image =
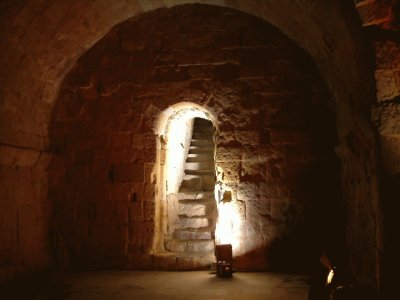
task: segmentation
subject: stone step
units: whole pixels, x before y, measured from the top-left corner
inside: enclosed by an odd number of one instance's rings
[[[214,161],[199,161],[195,162],[191,161],[190,162],[186,162],[185,167],[185,169],[195,170],[208,169],[213,169],[214,167]]]
[[[172,239],[174,240],[170,240],[165,243],[165,247],[168,251],[177,252],[190,252],[194,253],[203,252],[209,252],[214,250],[214,240],[210,239],[211,240],[182,240]]]
[[[206,228],[202,229],[176,229],[174,232],[173,236],[175,239],[182,240],[201,240],[214,239],[214,230],[211,228]]]
[[[215,173],[216,172],[212,169],[205,169],[197,170],[189,169],[185,169],[185,174],[190,175],[196,175],[200,176],[205,175],[214,175]]]
[[[203,146],[208,147],[213,147],[214,145],[213,140],[209,139],[192,139],[190,145],[191,146],[195,146],[199,147]]]
[[[195,123],[193,127],[194,130],[214,130],[214,128],[212,124],[213,123],[205,124],[201,124]]]
[[[196,123],[193,127],[193,133],[199,132],[203,132],[212,133],[216,130],[214,130],[214,127],[210,126],[197,126]]]
[[[195,118],[195,120],[194,124],[197,125],[212,126],[212,125],[211,121],[206,119],[200,118]]]
[[[197,132],[193,131],[192,138],[193,139],[208,139],[213,140],[213,134],[214,136],[213,132]]]
[[[184,199],[178,200],[179,204],[186,205],[192,205],[196,204],[209,205],[213,204],[214,201],[215,203],[215,199],[211,198],[204,198],[202,199]]]
[[[191,154],[209,154],[213,155],[214,151],[214,148],[210,147],[190,147],[188,153]]]
[[[214,162],[214,153],[212,152],[208,153],[189,153],[187,158],[186,161],[187,162],[201,162],[205,161],[206,162],[210,162],[210,161]]]
[[[188,200],[192,202],[185,202],[179,201],[178,210],[178,215],[184,217],[205,217],[207,214],[207,207],[208,209],[207,203],[209,202],[197,202],[197,203],[190,200]]]
[[[207,227],[212,223],[208,218],[204,217],[193,217],[179,216],[180,224],[181,224],[181,228],[188,229],[194,229]]]
[[[177,194],[178,200],[181,201],[186,200],[190,200],[207,201],[214,200],[214,192],[207,192],[199,190],[198,191],[192,190],[182,190],[181,192]]]
[[[210,175],[210,174],[199,175],[185,174],[181,184],[180,191],[189,190],[197,191],[195,190],[204,191],[213,191],[215,186],[215,176],[214,174]]]

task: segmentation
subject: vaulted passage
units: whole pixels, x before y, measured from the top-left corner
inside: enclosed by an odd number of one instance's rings
[[[232,243],[236,269],[244,270],[276,270],[307,271],[320,250],[329,248],[340,264],[345,264],[339,163],[334,150],[337,143],[334,105],[317,70],[308,56],[281,33],[265,22],[230,9],[201,5],[187,5],[145,14],[116,26],[85,55],[79,60],[66,79],[61,89],[51,124],[51,144],[56,154],[50,168],[49,197],[54,203],[51,232],[54,250],[60,263],[84,266],[159,268],[170,270],[205,269],[212,263],[214,243]]]
[[[363,0],[346,1],[274,0],[124,1],[37,0],[25,1],[2,0],[0,7],[0,208],[0,282],[50,269],[206,270],[214,259],[214,247],[219,244],[232,244],[234,269],[248,271],[311,272],[323,251],[353,286],[360,286],[385,293],[394,285],[392,260],[396,255],[395,229],[397,224],[395,204],[399,194],[399,57],[399,1]]]

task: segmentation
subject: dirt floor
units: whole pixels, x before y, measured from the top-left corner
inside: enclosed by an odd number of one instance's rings
[[[33,299],[38,300],[61,299],[75,300],[100,299],[164,299],[172,299],[176,300],[183,299],[211,299],[215,300],[224,299],[249,299],[254,300],[258,299],[279,300],[306,300],[308,291],[308,276],[302,275],[267,273],[234,273],[232,278],[220,278],[206,271],[182,272],[153,272],[131,271],[107,271],[102,272],[91,272],[68,274],[56,274],[39,276],[3,286],[0,290],[0,299]]]

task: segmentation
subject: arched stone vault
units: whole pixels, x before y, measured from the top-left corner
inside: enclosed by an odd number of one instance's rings
[[[356,13],[348,1],[326,1],[319,3],[307,1],[258,1],[129,1],[115,1],[111,3],[104,1],[85,2],[79,1],[32,1],[26,4],[13,5],[13,1],[3,1],[1,34],[6,42],[2,43],[0,67],[0,77],[3,88],[2,95],[4,104],[1,109],[2,123],[0,135],[2,141],[9,144],[40,149],[46,149],[48,126],[53,106],[61,82],[78,58],[115,25],[143,12],[165,7],[188,3],[201,3],[228,7],[257,16],[271,23],[308,52],[318,65],[330,88],[334,91],[336,100],[341,111],[340,118],[347,119],[361,107],[363,103],[372,103],[374,98],[372,70],[365,60],[365,46],[362,40]],[[340,129],[342,137],[347,134],[345,127]],[[349,105],[354,106],[354,110],[345,107]]]
[[[373,74],[366,45],[363,40],[359,21],[350,1],[292,1],[288,0],[228,1],[113,1],[43,1],[17,2],[11,0],[2,2],[0,12],[0,35],[3,41],[0,47],[0,93],[0,139],[3,153],[11,153],[13,147],[45,152],[48,148],[48,134],[51,115],[61,82],[80,56],[107,33],[113,26],[146,11],[188,3],[199,3],[229,7],[259,17],[275,26],[307,52],[318,66],[336,102],[338,136],[341,143],[336,150],[342,161],[342,173],[348,217],[353,223],[347,227],[349,243],[353,244],[350,255],[353,263],[353,270],[364,283],[375,285],[379,278],[379,254],[381,250],[380,233],[381,235],[376,172],[375,147],[375,138],[365,113],[375,97]],[[25,165],[37,165],[38,158],[33,155],[27,157]],[[15,159],[2,158],[7,166],[15,164]],[[368,218],[372,220],[368,226],[364,226],[364,220]],[[360,171],[365,169],[365,164],[368,168],[363,176]],[[361,213],[358,209],[359,205],[365,210]]]

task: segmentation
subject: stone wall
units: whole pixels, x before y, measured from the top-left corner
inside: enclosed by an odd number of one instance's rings
[[[61,263],[106,267],[161,267],[155,258],[150,255],[154,230],[155,206],[161,188],[156,186],[156,138],[153,128],[161,111],[178,102],[191,102],[201,105],[217,119],[216,160],[219,181],[232,192],[233,203],[242,220],[240,246],[236,252],[236,267],[246,269],[298,269],[307,265],[314,254],[310,250],[328,246],[324,235],[332,236],[340,232],[331,232],[327,221],[338,204],[339,174],[334,153],[336,139],[333,105],[309,58],[294,44],[275,29],[262,21],[228,9],[196,5],[159,10],[133,19],[116,26],[78,61],[63,84],[51,124],[51,146],[57,155],[51,167],[49,198],[54,201],[52,242]],[[320,225],[324,230],[315,230]]]
[[[366,35],[374,47],[376,62],[375,72],[377,95],[377,102],[372,108],[372,114],[376,127],[379,132],[382,162],[382,199],[384,216],[385,236],[385,259],[382,270],[383,274],[383,289],[390,295],[395,289],[396,284],[391,274],[395,273],[393,262],[399,250],[396,238],[397,234],[396,230],[399,226],[397,214],[398,209],[397,204],[400,194],[400,69],[400,1],[359,1],[356,5],[361,17]]]
[[[0,251],[0,281],[13,278],[18,275],[28,275],[49,266],[51,260],[48,236],[49,224],[49,217],[51,210],[51,205],[47,198],[46,169],[49,157],[47,153],[31,149],[23,149],[2,145],[0,149]]]
[[[116,0],[111,3],[102,1],[83,2],[79,0],[61,1],[48,1],[34,0],[27,2],[3,0],[0,5],[0,35],[3,41],[0,45],[0,139],[1,145],[13,145],[18,153],[30,147],[46,152],[50,118],[62,82],[78,58],[107,33],[111,27],[133,16],[162,7],[171,7],[177,4],[197,2],[230,7],[259,17],[270,22],[309,53],[318,66],[336,101],[337,110],[339,139],[343,147],[337,149],[341,155],[348,224],[346,235],[351,252],[352,270],[359,282],[376,287],[379,283],[382,252],[381,236],[380,205],[378,192],[375,147],[375,141],[369,126],[369,106],[375,99],[373,69],[370,65],[371,59],[364,54],[369,50],[362,34],[358,17],[351,2],[344,0],[328,0],[317,3],[307,0],[252,0],[230,1],[205,0],[193,1],[132,1]],[[398,17],[398,0],[369,1],[354,0],[366,25],[374,24],[385,31],[377,31],[380,36],[397,36],[396,32],[385,29],[395,28]],[[10,202],[19,197],[16,189],[8,188],[14,185],[13,177],[5,173],[1,180],[8,189],[7,196]],[[389,185],[385,190],[386,195],[398,195],[396,177],[390,175],[382,182]],[[392,221],[396,219],[394,208],[387,205],[397,201],[384,201]],[[391,146],[385,157],[397,157],[396,147]],[[11,208],[4,213],[16,216],[15,208]],[[374,26],[366,26],[367,30],[375,34]],[[20,270],[16,264],[13,272],[18,276]],[[47,186],[46,182],[36,182],[40,186]],[[35,178],[43,178],[41,170]],[[397,223],[393,222],[393,228],[398,228]],[[3,248],[10,248],[7,241]],[[352,151],[355,147],[364,151]],[[388,81],[393,86],[393,78]]]

